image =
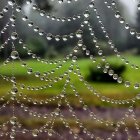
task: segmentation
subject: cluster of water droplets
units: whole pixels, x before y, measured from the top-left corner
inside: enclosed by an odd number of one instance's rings
[[[18,13],[22,13],[22,20],[30,27],[40,36],[45,36],[48,42],[53,39],[57,42],[61,40],[65,42],[71,39],[75,38],[78,40],[77,43],[71,52],[64,59],[60,60],[49,61],[39,57],[30,49],[28,47],[20,37],[15,29],[16,23],[15,25],[16,17],[13,12],[9,20],[11,24],[7,23],[1,33],[2,33],[11,25],[12,30],[11,35],[0,48],[0,49],[4,49],[5,45],[7,45],[10,40],[12,43],[12,50],[9,58],[7,58],[3,65],[7,65],[8,63],[12,62],[13,68],[12,76],[10,77],[0,74],[4,81],[5,80],[12,83],[11,90],[6,94],[11,95],[10,101],[11,100],[13,104],[13,115],[7,123],[2,124],[3,127],[10,122],[11,127],[11,131],[4,134],[9,135],[12,140],[16,138],[17,129],[21,129],[23,127],[15,113],[15,102],[17,102],[24,111],[30,115],[28,116],[47,119],[49,120],[41,127],[33,130],[23,129],[19,132],[26,133],[32,133],[32,137],[37,137],[41,132],[46,132],[49,137],[51,137],[54,135],[61,137],[61,135],[53,129],[53,126],[57,117],[59,117],[62,122],[69,130],[69,134],[72,135],[73,139],[82,139],[81,136],[73,132],[74,131],[68,122],[65,118],[61,111],[61,105],[63,100],[72,116],[75,122],[84,134],[90,139],[101,139],[101,137],[97,136],[86,128],[83,123],[78,117],[73,106],[71,104],[67,97],[67,92],[66,90],[68,85],[70,86],[74,94],[74,95],[82,106],[83,111],[88,111],[90,117],[96,121],[100,124],[104,124],[107,126],[113,126],[114,122],[103,118],[99,118],[93,111],[89,109],[88,105],[86,104],[74,85],[74,83],[72,83],[71,74],[74,74],[85,87],[96,97],[103,102],[114,104],[122,105],[127,104],[131,104],[123,118],[116,122],[116,126],[110,137],[107,138],[107,140],[112,140],[119,131],[120,126],[125,124],[126,119],[133,114],[132,119],[134,120],[136,129],[138,130],[138,134],[140,134],[140,131],[133,107],[133,104],[138,100],[140,100],[140,94],[138,94],[132,98],[128,99],[120,100],[110,98],[103,95],[98,91],[93,88],[84,78],[81,73],[80,68],[77,61],[78,57],[77,55],[80,50],[90,59],[92,63],[96,64],[96,68],[101,70],[110,76],[120,84],[124,84],[125,88],[130,88],[133,84],[134,89],[138,90],[140,85],[137,81],[134,85],[131,81],[126,81],[121,77],[111,68],[110,63],[105,59],[104,52],[101,48],[97,37],[95,36],[94,31],[90,22],[91,13],[89,8],[93,9],[95,13],[102,30],[108,40],[109,39],[108,43],[117,55],[118,58],[120,58],[120,54],[115,47],[106,30],[99,15],[95,6],[94,0],[92,0],[86,9],[83,13],[75,17],[67,18],[51,18],[52,20],[56,19],[56,21],[70,21],[78,19],[82,17],[85,18],[80,25],[79,29],[74,32],[67,35],[54,35],[51,33],[47,33],[44,31],[26,16],[23,12],[21,7],[17,4],[15,0],[8,0],[8,6],[4,7],[3,12],[0,13],[0,19],[4,18],[4,13],[8,12],[9,6]],[[49,99],[45,99],[40,101],[35,100],[20,92],[25,90],[30,91],[34,91],[43,90],[49,88],[53,88],[53,84],[65,79],[65,84],[60,94]],[[18,83],[16,78],[14,75],[14,64],[15,60],[20,62],[22,67],[26,69],[28,76],[33,75],[41,81],[48,82],[44,85],[39,86],[33,85],[26,85],[23,83]],[[27,55],[45,65],[56,65],[56,68],[44,72],[36,71],[24,61],[22,59],[20,56],[20,52],[17,51],[14,42],[18,42],[27,53]],[[53,112],[49,113],[39,113],[30,109],[30,108],[19,99],[17,98],[18,96],[27,102],[35,105],[39,104],[40,105],[45,104],[46,106],[49,102],[56,101],[58,106]],[[105,65],[103,67],[100,62],[97,62],[95,57],[84,43],[85,43],[83,39],[84,33],[84,27],[88,27],[90,33],[89,36],[91,36],[98,55],[100,56],[101,60]],[[60,69],[65,65],[67,61],[71,61],[71,63],[67,70],[61,75],[55,77],[51,76],[58,70],[62,70]],[[126,22],[121,16],[120,12],[116,10],[115,16],[122,24]],[[43,17],[47,14],[43,11],[40,11],[37,5],[33,5],[33,10],[38,10],[41,16]],[[133,35],[137,32],[127,24],[125,26],[126,29],[130,29],[130,34]],[[125,126],[125,131],[129,137],[130,135],[127,126]],[[126,65],[130,62],[123,57],[122,59]],[[26,0],[26,4],[32,4],[32,0]],[[134,63],[132,68],[139,69]],[[112,6],[115,6],[116,5],[115,1],[112,1]],[[67,0],[67,4],[73,2],[72,0]],[[61,0],[57,2],[61,4],[65,1]],[[2,105],[4,108],[9,101]],[[139,39],[139,33],[137,33],[137,39]],[[1,97],[0,100],[4,100],[4,97]],[[48,128],[49,124],[52,124],[50,128]],[[48,18],[53,17],[47,15]],[[111,7],[109,4],[107,8]],[[106,1],[105,4],[108,4]]]

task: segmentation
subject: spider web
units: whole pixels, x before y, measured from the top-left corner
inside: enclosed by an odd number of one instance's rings
[[[120,53],[113,42],[103,23],[97,8],[96,3],[92,0],[81,14],[74,15],[70,17],[59,17],[49,14],[42,10],[30,0],[26,0],[25,3],[32,6],[32,11],[38,11],[41,17],[44,18],[50,19],[57,22],[70,22],[80,20],[82,21],[76,31],[71,33],[62,35],[58,34],[48,33],[44,30],[27,16],[15,0],[8,0],[6,5],[0,13],[0,21],[8,14],[11,15],[7,22],[1,31],[1,35],[5,34],[7,30],[11,30],[10,36],[6,39],[0,47],[0,50],[4,50],[7,45],[11,45],[11,53],[1,65],[1,67],[5,67],[8,65],[12,65],[11,71],[9,76],[0,73],[0,76],[5,82],[10,83],[10,88],[5,95],[3,95],[0,99],[3,103],[0,108],[0,110],[5,109],[9,104],[11,107],[10,118],[4,122],[0,125],[1,140],[5,137],[12,140],[16,139],[17,134],[26,134],[39,139],[39,136],[43,134],[49,139],[59,137],[59,139],[80,139],[78,140],[87,139],[104,139],[109,140],[114,139],[118,132],[122,130],[122,126],[128,140],[132,138],[128,126],[129,126],[128,117],[133,121],[134,127],[137,131],[137,135],[139,138],[140,131],[134,108],[136,101],[140,99],[140,95],[138,94],[132,98],[124,99],[116,99],[105,96],[99,91],[98,91],[85,80],[78,62],[78,53],[81,52],[87,56],[96,66],[96,68],[109,75],[120,84],[123,84],[127,89],[132,85],[135,90],[139,89],[139,83],[136,82],[126,81],[116,73],[114,71],[110,63],[106,58],[100,44],[99,40],[94,31],[95,30],[91,22],[92,15],[92,11],[94,11],[100,27],[104,35],[107,40],[108,46],[114,53],[124,64],[128,65],[133,69],[138,70],[139,66],[131,62]],[[21,37],[16,29],[16,22],[17,18],[25,22],[25,26],[29,27],[36,35],[43,37],[48,41],[52,40],[57,42],[62,41],[66,42],[70,40],[76,39],[77,41],[71,52],[61,59],[51,60],[42,58],[33,52]],[[116,122],[102,118],[91,109],[90,109],[77,89],[77,87],[72,78],[74,76],[77,78],[82,87],[88,89],[86,90],[92,94],[89,94],[102,102],[113,104],[123,105],[127,104],[128,109],[118,121]],[[112,130],[108,137],[101,137],[89,129],[86,124],[86,119],[85,121],[78,115],[77,110],[73,107],[73,103],[69,96],[69,92],[71,92],[77,102],[81,107],[84,113],[88,115],[94,124],[103,125]],[[130,34],[140,40],[140,34],[126,22],[124,17],[122,17],[120,12],[118,9],[115,1],[110,1],[104,0],[105,5],[114,12],[114,16],[119,20],[120,24],[124,24],[124,28],[130,32]],[[47,71],[43,72],[36,70],[27,62],[20,57],[20,52],[17,51],[16,47],[17,43],[23,49],[30,58],[43,65],[53,66],[53,68]],[[35,77],[40,80],[40,83],[36,83],[32,84],[28,81],[28,85],[17,79],[15,75],[16,61],[20,62],[20,67],[23,67],[29,77]],[[47,94],[47,89],[52,89],[60,82],[64,84],[59,94],[53,95],[49,98],[42,99],[39,101],[35,98],[30,97],[30,94],[35,94],[38,96],[37,92],[41,90]],[[19,105],[22,114],[26,114],[27,118],[33,118],[36,120],[45,120],[43,124],[40,124],[40,127],[36,126],[32,129],[28,128],[25,124],[22,124],[23,117],[16,114],[16,106]],[[91,53],[83,39],[85,27],[89,32],[89,36],[92,40],[93,46],[94,44],[100,60],[101,61],[97,61],[96,57]],[[45,113],[41,110],[36,110],[29,105],[44,105],[49,108],[49,104],[54,101],[57,102],[57,106],[53,109],[49,110]],[[69,136],[67,136],[58,129],[59,125],[63,126],[66,133],[67,131]],[[67,113],[62,112],[63,104],[65,104]],[[65,71],[61,70],[68,62],[69,64]],[[64,2],[70,3],[78,1],[68,0]],[[58,0],[60,5],[64,0]],[[58,75],[57,71],[61,71],[61,75]],[[73,124],[70,123],[70,119],[73,119]],[[104,62],[104,66],[100,65]],[[68,91],[68,89],[72,90]]]

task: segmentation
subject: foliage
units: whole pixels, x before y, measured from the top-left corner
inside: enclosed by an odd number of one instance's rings
[[[132,98],[140,91],[134,90],[133,86],[129,87],[131,88],[127,88],[122,84],[99,82],[94,82],[89,82],[89,84],[95,89],[100,92],[101,92],[101,94],[114,99],[121,99]],[[103,106],[112,106],[112,105],[101,101],[92,94],[83,84],[83,82],[80,82],[77,75],[71,74],[71,81],[75,86],[80,95],[84,98],[85,102],[90,106],[94,105]],[[46,80],[45,82],[44,82],[34,76],[34,73],[31,75],[27,75],[27,71],[26,68],[22,68],[20,62],[15,62],[15,69],[14,71],[17,78],[17,82],[23,83],[28,86],[29,85],[40,86],[43,84],[47,84]],[[25,94],[28,94],[28,96],[33,98],[39,100],[46,98],[49,98],[57,94],[61,93],[61,89],[63,88],[65,80],[65,79],[60,82],[59,82],[52,87],[54,88],[49,88],[45,90],[38,91],[35,93],[32,91],[25,91]],[[46,65],[42,63],[30,60],[26,62],[28,63],[27,64],[34,69],[34,72],[39,70],[43,73],[43,72],[48,71],[56,67],[55,65],[50,65],[48,64]],[[140,81],[140,75],[137,74],[136,70],[132,70],[129,66],[126,66],[126,69],[122,75],[124,79],[128,80],[132,82]],[[85,59],[80,59],[79,61],[78,59],[78,64],[80,67],[82,75],[86,78],[90,73],[90,71],[86,69],[89,68],[91,65],[96,68],[96,64],[92,64],[91,60]],[[75,98],[74,94],[71,89],[69,85],[67,88],[67,94],[69,99],[73,105],[74,106],[79,106],[78,100]],[[3,87],[0,91],[1,96],[8,92],[9,91],[11,87],[10,82],[9,84],[3,80],[0,81],[0,86]],[[1,74],[6,75],[11,75],[12,65],[11,63],[7,65],[2,67],[1,66],[0,72]],[[59,70],[58,70],[54,73],[54,77],[62,74],[67,70],[70,65],[71,61],[69,61]],[[117,60],[119,59],[113,56],[109,56],[111,57],[108,57],[108,61],[112,64],[114,64],[118,66],[122,66],[122,62]],[[139,62],[140,57],[132,56],[125,56],[133,62],[140,65],[140,60]],[[56,105],[56,102],[53,102],[49,105]],[[100,58],[98,58],[97,63],[99,62]]]
[[[35,4],[36,2],[37,4],[38,5],[40,9],[48,11],[52,9],[52,7],[49,3],[48,0],[35,0]],[[22,5],[24,4],[24,1],[18,0],[15,1],[19,4]]]
[[[48,1],[49,0],[35,0],[35,1],[38,5],[40,8],[41,9],[43,10],[48,11],[52,10],[52,7]]]
[[[49,48],[48,48],[46,53],[45,54],[46,57],[50,59],[53,59],[57,57],[58,56],[58,52],[55,50],[54,46],[49,46]]]
[[[89,81],[105,82],[114,82],[112,83],[117,82],[117,81],[112,78],[112,77],[108,75],[109,70],[108,68],[107,73],[102,73],[104,72],[100,69],[95,68],[97,67],[91,66],[89,68],[90,72],[86,79]],[[112,70],[113,68],[114,72],[115,73],[119,75],[117,76],[122,76],[122,74],[125,70],[126,69],[125,65],[117,65],[111,64],[110,68],[111,67]],[[104,68],[105,68],[104,64],[102,64],[101,67]]]
[[[44,56],[47,50],[49,50],[48,45],[47,47],[46,41],[40,38],[29,38],[31,39],[27,40],[27,43],[25,44],[27,44],[29,49],[33,51],[32,52],[40,56]]]

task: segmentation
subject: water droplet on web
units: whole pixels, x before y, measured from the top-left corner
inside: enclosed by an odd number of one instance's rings
[[[78,38],[82,38],[83,32],[82,30],[78,30],[76,33],[76,37]]]
[[[16,132],[12,132],[10,135],[10,138],[13,139],[14,139],[16,134],[14,133]]]
[[[140,85],[138,84],[140,83],[135,83],[134,86],[135,89],[138,89]]]
[[[41,10],[43,11],[40,11],[40,15],[43,16],[45,16],[45,11]]]
[[[32,27],[33,26],[33,22],[31,20],[28,24],[29,27]]]
[[[18,34],[15,32],[14,31],[11,35],[11,39],[14,40],[16,40],[18,38]]]
[[[56,41],[60,41],[61,37],[58,35],[56,35],[55,38]],[[49,39],[48,38],[48,40],[49,40]]]
[[[87,18],[91,15],[90,14],[88,10],[87,9],[84,13],[84,17]]]
[[[136,38],[139,39],[140,39],[140,33],[136,33]]]
[[[57,1],[61,4],[63,1],[64,0],[59,0]]]
[[[113,6],[117,4],[115,3],[117,2],[113,1],[111,3]]]
[[[0,19],[4,17],[4,15],[1,11],[0,14]]]
[[[128,81],[126,81],[125,84],[126,87],[130,87],[130,82]]]
[[[140,97],[140,94],[137,94],[136,96],[136,100],[137,98],[139,101]]]
[[[10,123],[14,125],[15,123],[16,125],[17,120],[18,119],[14,116],[10,119]]]
[[[35,4],[33,4],[32,9],[35,10],[37,9],[37,5]]]
[[[78,47],[77,46],[73,49],[76,54],[78,51]]]
[[[51,33],[48,33],[46,37],[48,41],[49,40],[52,40],[53,37]]]
[[[52,136],[53,135],[52,130],[48,130],[48,136]]]
[[[121,17],[119,21],[120,21],[120,22],[122,25],[125,21],[123,17]]]
[[[28,19],[28,17],[24,15],[22,18],[23,21],[27,21]]]
[[[119,11],[118,10],[115,14],[116,19],[117,18],[121,18],[119,17],[121,16]]]
[[[13,75],[11,78],[11,82],[15,83],[16,79]]]
[[[37,137],[39,133],[39,132],[36,128],[34,131],[33,129],[32,135],[35,137]]]
[[[32,2],[32,0],[26,0],[27,5],[28,4],[31,4]]]
[[[20,56],[19,55],[17,51],[12,51],[11,53],[11,57],[12,59],[16,59]]]
[[[34,32],[38,32],[39,31],[39,27],[37,25],[34,29]]]
[[[71,3],[73,1],[71,0],[67,0],[67,3]]]
[[[140,10],[140,2],[137,6],[137,9]]]
[[[104,53],[103,52],[102,50],[99,50],[98,53],[100,56]]]
[[[16,19],[16,18],[13,14],[10,18],[10,21],[14,22]]]
[[[18,88],[17,87],[13,87],[11,90],[11,93],[14,95],[18,93]]]
[[[73,56],[72,59],[73,62],[76,62],[77,61],[77,57],[75,56]]]
[[[123,81],[121,77],[118,77],[117,81],[118,83],[122,83]]]
[[[125,29],[129,29],[130,27],[128,23],[125,24]]]
[[[83,46],[83,40],[79,40],[77,44],[79,47]]]
[[[20,12],[21,11],[21,7],[19,6],[17,6],[16,9],[17,12]]]
[[[130,29],[130,33],[131,35],[135,35],[135,30],[134,29]]]
[[[94,6],[94,1],[92,1],[89,5],[90,8],[93,8]]]
[[[33,72],[32,68],[28,68],[27,73],[30,74]]]
[[[8,0],[8,4],[11,6],[13,6],[15,4],[15,0]]]
[[[35,73],[35,77],[39,77],[40,76],[40,72],[38,71],[36,72]]]

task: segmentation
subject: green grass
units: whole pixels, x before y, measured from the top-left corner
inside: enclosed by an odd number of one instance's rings
[[[125,65],[127,66],[126,69],[125,73],[123,75],[126,80],[129,80],[133,82],[139,82],[140,80],[140,75],[138,74],[140,70],[138,69],[139,70],[133,69],[129,66],[131,65]],[[140,56],[126,56],[128,55],[125,56],[124,54],[125,58],[126,58],[130,61],[128,62],[132,62],[132,63],[137,65],[140,66]],[[123,64],[123,62],[117,58],[113,56],[108,58],[109,62],[116,64]]]
[[[125,99],[134,97],[138,92],[140,90],[135,90],[133,89],[133,85],[129,88],[125,88],[123,84],[109,83],[90,82],[91,85],[98,91],[103,95],[107,96],[108,97],[118,99]],[[18,82],[23,83],[26,85],[38,86],[46,83],[40,80],[33,75],[35,74],[29,75],[26,73],[27,69],[23,67],[21,67],[21,63],[17,61],[14,63],[15,67],[14,72]],[[80,95],[84,98],[85,102],[89,105],[109,105],[105,103],[103,103],[92,95],[90,91],[85,87],[83,83],[79,81],[78,76],[71,74],[71,81],[75,86]],[[63,81],[54,84],[53,88],[49,88],[45,90],[35,91],[29,91],[25,90],[22,92],[33,98],[37,98],[39,100],[43,100],[41,99],[52,97],[53,95],[60,94],[64,85],[65,79],[65,77]],[[45,64],[35,61],[31,60],[27,60],[29,61],[26,61],[29,66],[33,68],[34,72],[37,71],[43,72],[48,71],[52,70],[51,69],[57,67],[54,65]],[[137,70],[131,69],[129,65],[126,65],[126,70],[123,76],[125,79],[131,81],[132,83],[140,81],[140,77],[139,70]],[[97,64],[93,64],[89,59],[82,59],[77,61],[80,67],[82,75],[86,78],[89,73],[89,67],[93,65],[93,68]],[[0,90],[0,94],[1,96],[5,94],[11,88],[11,84],[9,81],[9,84],[3,80],[0,80],[0,86],[2,87]],[[11,76],[12,69],[12,65],[11,63],[5,66],[1,66],[0,71],[0,73],[4,75]],[[64,73],[68,68],[69,67],[71,62],[69,61],[68,63],[64,64],[64,65],[61,69],[56,71],[55,73],[50,76],[52,78],[59,75]],[[67,92],[69,100],[72,101],[73,105],[76,105],[78,100],[74,98],[74,92],[73,94],[69,85],[67,88]],[[123,62],[117,58],[113,56],[109,56],[111,57],[108,57],[108,61],[113,64],[123,64]],[[126,56],[127,58],[136,64],[140,65],[140,57],[138,56]],[[98,62],[100,58],[96,58],[98,59],[97,63]]]

